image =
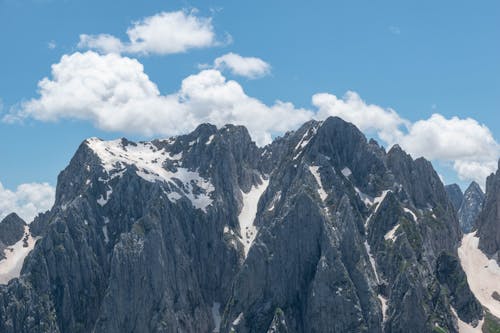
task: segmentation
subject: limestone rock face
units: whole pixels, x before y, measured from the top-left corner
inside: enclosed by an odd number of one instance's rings
[[[459,185],[455,184],[451,184],[445,186],[446,191],[451,202],[452,202],[453,206],[457,212],[462,204],[464,197],[464,195]]]
[[[453,205],[441,181],[429,162],[423,159],[414,160],[397,145],[387,152],[373,140],[368,141],[355,126],[338,118],[329,118],[322,122],[312,121],[261,148],[254,145],[245,127],[228,125],[221,128],[204,124],[188,135],[148,142],[105,141],[95,138],[84,141],[66,169],[59,174],[55,205],[48,213],[38,216],[31,225],[31,232],[39,238],[34,249],[25,260],[20,278],[0,287],[0,332],[27,332],[263,332],[432,332],[438,326],[449,332],[457,332],[457,320],[451,309],[453,305],[462,321],[473,322],[482,318],[482,310],[469,289],[461,267],[457,263],[457,248],[462,235]]]
[[[5,258],[4,250],[9,246],[13,245],[22,239],[25,233],[26,222],[20,218],[17,214],[13,213],[5,217],[0,223],[0,260]]]
[[[476,182],[472,182],[465,192],[463,200],[459,210],[458,211],[458,217],[461,228],[464,233],[469,233],[474,229],[476,220],[482,209],[483,204],[485,195],[480,186]]]
[[[499,164],[499,169],[496,173],[489,176],[486,183],[486,194],[484,199],[483,208],[477,220],[478,235],[480,239],[479,244],[479,248],[490,257],[495,258],[499,264],[500,262],[500,162]]]

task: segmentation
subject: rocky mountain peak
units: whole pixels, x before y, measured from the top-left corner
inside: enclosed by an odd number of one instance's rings
[[[476,182],[472,182],[467,189],[464,194],[463,200],[461,205],[458,211],[458,216],[461,227],[464,233],[469,233],[474,229],[475,223],[478,216],[481,211],[485,196],[480,186]]]
[[[456,211],[458,212],[462,203],[464,195],[459,185],[457,184],[450,184],[445,186],[446,191]]]
[[[486,192],[482,209],[477,220],[477,236],[479,236],[479,248],[490,257],[495,258],[500,264],[500,167],[497,172],[489,176],[486,183]],[[472,193],[480,193],[476,190],[473,190]],[[475,185],[473,189],[477,188]]]
[[[10,246],[14,244],[22,238],[24,234],[24,230],[27,223],[22,219],[15,213],[11,213],[3,219],[0,223],[0,242],[4,244],[4,246]]]

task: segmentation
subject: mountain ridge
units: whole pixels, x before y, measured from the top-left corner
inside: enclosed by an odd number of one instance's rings
[[[179,330],[189,332],[229,331],[246,332],[280,331],[297,332],[433,332],[436,326],[454,333],[458,328],[457,317],[473,326],[483,317],[481,307],[467,285],[465,275],[458,262],[457,249],[462,236],[455,211],[437,174],[430,163],[422,158],[414,160],[397,145],[387,152],[373,140],[368,141],[355,126],[338,118],[329,118],[322,122],[312,121],[263,147],[257,147],[244,127],[229,125],[219,128],[205,123],[189,134],[168,139],[137,143],[123,139],[106,142],[93,138],[84,141],[58,179],[55,204],[51,211],[36,218],[31,227],[32,233],[41,238],[26,259],[20,277],[0,288],[0,329],[6,332],[46,331],[51,332],[167,332]],[[20,310],[11,306],[17,303],[34,305]]]

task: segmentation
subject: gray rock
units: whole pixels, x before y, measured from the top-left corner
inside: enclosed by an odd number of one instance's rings
[[[481,211],[485,196],[480,186],[476,182],[472,182],[465,192],[463,201],[458,212],[458,216],[459,222],[463,232],[467,233],[471,232],[474,228],[476,219]]]
[[[435,325],[455,333],[454,318],[449,305],[453,304],[464,321],[480,320],[482,314],[464,279],[464,274],[457,262],[457,248],[461,234],[453,205],[431,164],[423,159],[414,160],[397,146],[387,152],[373,140],[368,141],[355,126],[338,118],[329,118],[323,122],[311,121],[262,148],[257,147],[244,127],[228,125],[221,128],[206,124],[187,135],[144,143],[123,139],[108,144],[95,138],[84,141],[68,166],[59,176],[54,208],[36,218],[31,227],[33,233],[41,238],[25,261],[20,278],[0,288],[0,332],[211,332],[217,327],[213,309],[220,304],[221,332],[433,332]],[[243,208],[243,194],[264,183],[269,182],[258,203],[254,224],[259,230],[246,257],[238,218]],[[388,307],[385,314],[382,301],[386,300]],[[100,153],[104,153],[110,161],[106,163]]]
[[[479,236],[479,248],[490,257],[495,258],[500,264],[500,161],[499,164],[499,169],[496,173],[489,176],[486,183],[486,193],[483,205],[483,208],[476,221],[477,232],[477,236]]]
[[[448,195],[448,196],[454,207],[457,212],[462,204],[464,198],[464,194],[458,184],[450,184],[445,186],[445,189]]]
[[[19,241],[24,237],[25,231],[26,222],[20,218],[17,214],[11,213],[3,219],[0,223],[0,259],[5,258],[4,250],[8,247],[13,245]]]

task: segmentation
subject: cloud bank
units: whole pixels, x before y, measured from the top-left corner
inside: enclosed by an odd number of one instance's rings
[[[368,135],[377,136],[387,145],[398,143],[414,157],[424,156],[429,159],[450,163],[462,180],[475,180],[483,184],[487,175],[495,170],[500,152],[500,147],[487,127],[470,118],[462,119],[455,117],[448,119],[436,113],[429,118],[412,123],[401,117],[395,110],[367,103],[355,92],[349,91],[342,97],[327,93],[312,95],[312,109],[297,108],[292,103],[280,101],[267,105],[256,98],[247,95],[241,85],[237,81],[227,79],[218,68],[225,65],[237,68],[240,60],[245,58],[232,54],[229,61],[227,56],[220,57],[214,68],[203,70],[184,79],[178,91],[168,94],[162,94],[155,83],[151,81],[138,60],[112,53],[100,54],[93,51],[62,56],[59,63],[53,65],[51,76],[41,80],[38,85],[39,96],[23,103],[15,110],[4,117],[4,121],[31,118],[42,121],[56,121],[62,119],[78,119],[90,121],[97,127],[104,130],[145,135],[176,135],[192,130],[200,123],[209,122],[219,126],[230,123],[246,126],[258,144],[263,145],[270,142],[273,136],[296,128],[306,121],[312,119],[324,119],[329,116],[337,116],[353,123]],[[246,65],[239,68],[240,72],[251,76],[258,72],[255,68],[266,68],[257,61],[242,62]]]
[[[31,183],[19,185],[15,191],[4,188],[4,187],[0,181],[0,221],[9,214],[15,212],[28,223],[30,223],[38,213],[45,212],[51,208],[55,199],[55,189],[47,183]]]

